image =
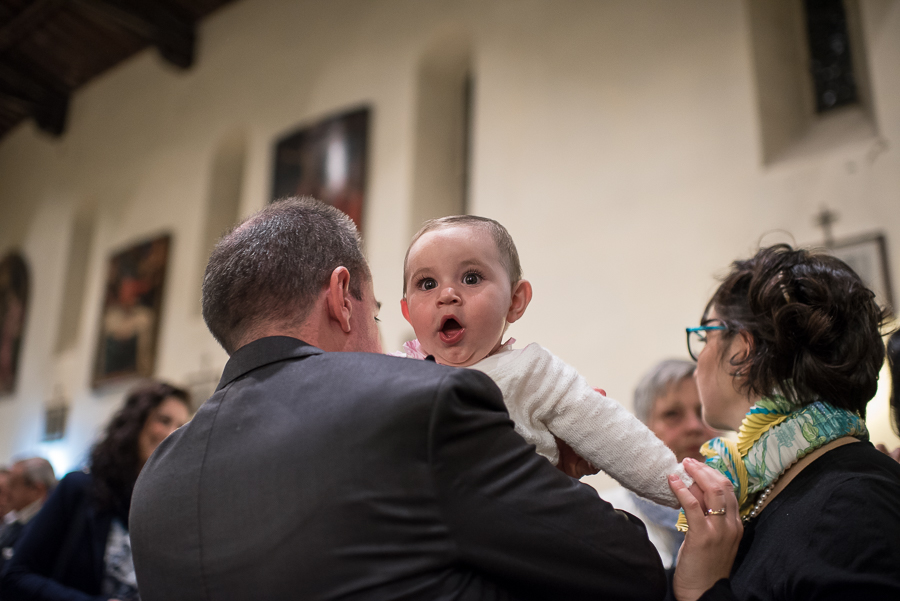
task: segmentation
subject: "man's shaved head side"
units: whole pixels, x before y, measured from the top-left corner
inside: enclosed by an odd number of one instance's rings
[[[211,333],[230,355],[237,349],[239,343],[255,330],[273,324],[296,327],[306,318],[323,288],[327,285],[334,269],[343,265],[351,273],[350,292],[357,299],[362,299],[361,284],[372,277],[362,252],[359,234],[352,220],[338,209],[310,197],[293,197],[276,201],[244,221],[222,237],[211,254],[203,281],[202,304],[203,317]]]

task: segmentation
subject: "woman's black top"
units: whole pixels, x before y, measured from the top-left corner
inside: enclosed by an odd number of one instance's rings
[[[798,474],[745,529],[730,579],[720,581],[702,597],[702,601],[803,600],[845,600],[900,601],[900,464],[878,451],[868,441],[840,446],[819,457]]]

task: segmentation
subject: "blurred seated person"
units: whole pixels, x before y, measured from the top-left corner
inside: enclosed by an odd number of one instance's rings
[[[9,475],[9,469],[4,466],[0,466],[0,530],[2,530],[2,519],[10,510],[8,497]]]
[[[131,553],[128,522],[132,492],[139,473],[155,449],[168,435],[187,422],[189,415],[189,397],[187,391],[161,382],[150,382],[129,392],[123,407],[111,419],[102,438],[91,450],[89,471],[71,472],[63,478],[40,512],[22,534],[0,578],[1,601],[81,601],[94,600],[139,601]]]
[[[6,493],[9,510],[3,517],[0,527],[0,574],[8,559],[12,556],[12,549],[26,525],[38,512],[57,483],[53,468],[46,459],[39,457],[33,457],[20,460],[13,464],[8,473],[8,489]]]
[[[702,422],[699,393],[693,377],[696,365],[693,361],[673,359],[660,362],[644,375],[634,393],[633,409],[636,416],[661,440],[672,450],[678,462],[688,457],[703,461],[699,449],[704,442],[721,434]],[[639,497],[622,486],[601,492],[601,497],[617,508],[624,510],[641,519],[646,525],[649,538],[657,549],[666,568],[672,567],[685,535],[675,529],[679,510],[663,506]]]
[[[890,398],[890,411],[892,419],[892,425],[895,432],[900,436],[900,331],[896,331],[890,337],[887,346],[887,359],[891,376],[891,382],[892,390]],[[900,462],[900,447],[891,451],[883,444],[877,444],[876,448],[892,457],[896,461]]]

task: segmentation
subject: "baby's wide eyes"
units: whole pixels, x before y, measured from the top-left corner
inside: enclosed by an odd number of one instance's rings
[[[478,284],[481,280],[481,278],[478,274],[474,273],[467,273],[463,278],[463,283],[467,285],[474,285]]]
[[[436,281],[431,278],[425,278],[420,282],[419,287],[423,290],[431,290],[436,288]]]

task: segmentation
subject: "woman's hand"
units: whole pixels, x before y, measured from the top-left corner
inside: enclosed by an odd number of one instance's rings
[[[677,601],[695,601],[719,580],[729,576],[743,532],[738,505],[731,482],[723,475],[693,459],[686,459],[683,465],[703,495],[703,504],[693,495],[676,475],[669,476],[669,485],[684,508],[689,528],[678,557],[673,583],[673,591]],[[703,505],[710,509],[705,511]]]

